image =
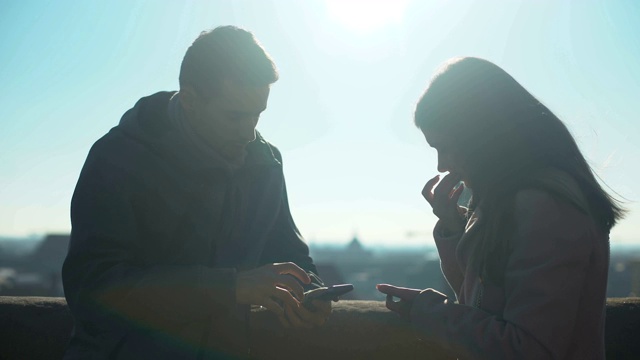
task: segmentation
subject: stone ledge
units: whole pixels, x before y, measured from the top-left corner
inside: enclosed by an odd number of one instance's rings
[[[341,301],[335,304],[332,316],[323,327],[309,330],[295,330],[281,329],[273,315],[265,311],[257,311],[252,314],[252,352],[257,359],[351,359],[447,359],[439,349],[419,341],[410,326],[385,308],[384,303],[376,301]],[[63,298],[27,297],[0,297],[0,359],[6,360],[21,359],[61,359],[72,325],[72,317]],[[608,298],[606,331],[607,359],[640,359],[640,298]]]

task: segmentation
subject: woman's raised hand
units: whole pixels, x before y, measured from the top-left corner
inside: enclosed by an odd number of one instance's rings
[[[431,206],[434,214],[438,217],[445,231],[449,233],[457,233],[462,231],[465,224],[465,220],[462,214],[461,209],[458,204],[458,200],[464,189],[464,185],[462,184],[456,188],[455,186],[460,182],[460,178],[457,174],[448,173],[438,185],[439,175],[437,175],[426,183],[422,191],[423,196]]]

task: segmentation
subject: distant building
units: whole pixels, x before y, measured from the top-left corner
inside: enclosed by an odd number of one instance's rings
[[[347,299],[384,300],[384,296],[375,289],[377,283],[388,283],[405,287],[421,289],[431,287],[453,297],[453,292],[446,282],[441,272],[439,260],[435,248],[373,250],[363,245],[358,236],[354,235],[352,239],[341,247],[320,246],[315,243],[310,247],[311,254],[322,278],[327,285],[346,283],[352,283],[356,289],[342,298]],[[48,234],[38,242],[32,238],[24,239],[0,238],[0,296],[63,296],[61,269],[68,249],[69,235],[63,234]],[[612,246],[611,251],[607,297],[640,296],[640,246],[634,244],[624,245]]]
[[[68,250],[70,235],[54,234],[48,234],[31,255],[29,260],[31,269],[41,272],[62,274],[61,273],[62,266]]]
[[[353,238],[351,241],[347,246],[345,250],[346,253],[359,253],[366,252],[366,251],[360,242],[356,234]]]
[[[385,296],[378,292],[374,285],[381,283],[388,283],[404,287],[425,288],[431,287],[446,293],[452,293],[444,279],[440,270],[439,261],[426,248],[420,251],[399,249],[395,251],[378,253],[366,248],[356,234],[344,247],[324,247],[312,246],[311,254],[318,268],[320,275],[327,284],[333,284],[335,280],[329,280],[322,269],[333,267],[343,278],[344,282],[353,284],[355,289],[350,294],[349,298],[363,300],[382,300]]]
[[[315,246],[311,248],[312,255],[315,262],[350,262],[369,261],[373,256],[373,252],[365,248],[361,243],[357,235],[354,235],[351,241],[347,245],[346,247],[319,247]]]
[[[0,295],[21,295],[44,296],[64,296],[61,276],[62,266],[67,252],[69,241],[69,235],[57,234],[51,234],[45,236],[33,252],[14,261],[13,268],[3,270],[4,275],[2,278],[2,286],[0,290]]]

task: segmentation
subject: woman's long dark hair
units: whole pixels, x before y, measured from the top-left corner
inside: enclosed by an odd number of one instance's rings
[[[446,63],[435,76],[417,104],[415,115],[415,125],[425,132],[433,131],[456,139],[456,156],[464,162],[465,173],[472,187],[473,195],[470,205],[471,210],[480,202],[486,220],[481,245],[476,247],[471,263],[480,266],[481,273],[498,282],[502,282],[502,275],[508,251],[507,235],[513,225],[511,217],[516,192],[526,187],[541,187],[570,202],[580,210],[590,215],[602,231],[607,232],[623,217],[625,211],[617,200],[610,196],[600,185],[565,124],[506,72],[491,62],[482,59],[467,57],[453,59]]]

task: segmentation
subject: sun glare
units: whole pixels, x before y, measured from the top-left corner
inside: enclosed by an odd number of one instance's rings
[[[359,32],[368,32],[395,23],[400,23],[403,19],[405,11],[410,0],[325,0],[329,15],[345,26]]]

